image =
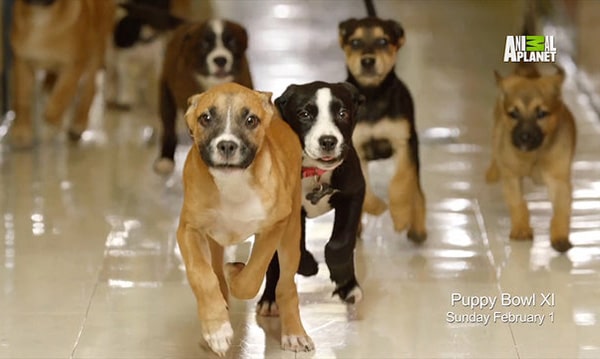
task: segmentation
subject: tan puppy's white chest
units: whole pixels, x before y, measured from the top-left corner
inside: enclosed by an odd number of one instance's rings
[[[211,169],[210,171],[213,176],[216,185],[219,191],[220,200],[211,211],[206,222],[206,231],[213,239],[223,246],[238,244],[257,232],[266,217],[266,211],[259,195],[252,184],[252,178],[250,174],[245,171],[224,171]]]

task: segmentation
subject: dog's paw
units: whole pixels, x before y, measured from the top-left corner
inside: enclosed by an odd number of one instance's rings
[[[355,304],[360,302],[363,297],[363,293],[355,278],[352,278],[350,281],[343,285],[337,287],[332,294],[333,296],[338,295],[342,301],[348,304]]]
[[[306,352],[314,350],[314,344],[311,338],[306,335],[302,336],[294,335],[282,335],[281,346],[283,350],[291,351],[296,352]]]
[[[297,273],[306,276],[312,276],[318,274],[318,263],[315,259],[313,255],[308,251],[302,251],[299,266]]]
[[[211,328],[203,331],[203,337],[206,342],[212,351],[221,357],[225,355],[230,346],[233,336],[233,330],[229,321],[223,323],[214,330],[209,330],[213,328]],[[211,325],[206,325],[209,327]]]
[[[563,237],[561,238],[555,238],[551,239],[551,246],[557,251],[561,253],[567,252],[569,250],[573,247],[568,238],[569,237]]]
[[[25,128],[14,126],[11,132],[11,144],[12,148],[19,150],[29,149],[33,147],[34,143],[34,139],[33,135],[32,130],[28,128]]]
[[[267,300],[262,300],[262,299],[257,303],[256,312],[259,316],[274,317],[280,316],[279,315],[279,311],[277,303],[275,301]]]
[[[533,232],[532,228],[528,227],[524,228],[515,228],[511,229],[510,235],[510,239],[515,240],[532,240],[533,238]]]
[[[387,205],[384,201],[379,198],[375,196],[366,196],[363,205],[363,211],[369,214],[377,216],[380,215],[387,210]]]
[[[423,243],[427,238],[427,233],[424,231],[420,231],[412,230],[412,229],[407,232],[407,238],[411,241],[417,244]]]
[[[156,174],[165,175],[172,173],[175,167],[175,165],[174,161],[168,158],[158,158],[154,163],[153,168]]]

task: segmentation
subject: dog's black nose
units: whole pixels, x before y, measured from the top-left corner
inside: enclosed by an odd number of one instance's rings
[[[533,136],[530,133],[526,132],[522,132],[519,134],[519,138],[523,143],[527,143],[531,141]]]
[[[233,141],[226,140],[222,140],[224,141],[220,141],[217,145],[217,148],[220,154],[227,158],[232,156],[238,148],[238,144]]]
[[[319,144],[322,150],[329,151],[333,150],[337,144],[338,140],[335,136],[327,135],[319,138]]]
[[[227,61],[226,57],[220,56],[213,59],[213,60],[216,65],[220,67],[224,67],[226,65]]]
[[[361,63],[362,67],[367,68],[372,68],[375,64],[375,58],[371,57],[365,57],[361,59]]]

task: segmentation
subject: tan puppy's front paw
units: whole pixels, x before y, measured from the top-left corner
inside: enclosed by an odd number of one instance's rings
[[[225,355],[230,346],[233,336],[233,330],[229,321],[227,321],[220,324],[210,323],[203,323],[203,337],[206,342],[210,348],[214,352],[221,357]]]
[[[13,148],[18,149],[29,149],[33,147],[34,140],[32,130],[29,128],[14,126],[11,132],[11,144]]]
[[[427,232],[425,231],[419,231],[411,229],[407,232],[407,238],[411,241],[417,244],[423,243],[427,238]]]
[[[74,123],[76,124],[72,124],[68,131],[68,136],[69,140],[73,142],[77,142],[81,139],[82,135],[86,128],[83,125]]]
[[[552,238],[551,241],[551,246],[557,251],[561,253],[568,252],[566,251],[570,250],[573,246],[570,242],[568,237],[561,237],[557,238]]]
[[[363,211],[369,214],[377,216],[380,215],[387,210],[387,205],[384,201],[379,198],[375,196],[366,196],[364,202],[363,207]]]
[[[533,240],[533,232],[532,228],[528,227],[524,228],[515,228],[511,229],[510,235],[510,239],[515,240]]]
[[[282,335],[282,339],[281,344],[283,350],[291,351],[296,352],[306,352],[314,350],[314,344],[311,338],[306,335],[302,336],[292,335]]]

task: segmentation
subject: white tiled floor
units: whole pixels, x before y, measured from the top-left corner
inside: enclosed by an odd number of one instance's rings
[[[389,214],[366,218],[364,234],[357,247],[357,268],[366,299],[355,307],[347,307],[331,296],[332,287],[324,264],[316,278],[298,278],[303,320],[318,349],[313,353],[297,355],[279,350],[279,320],[254,316],[254,301],[233,303],[231,314],[236,336],[228,357],[317,358],[434,358],[443,357],[502,358],[600,358],[600,167],[599,152],[600,120],[589,109],[571,82],[566,83],[565,96],[577,118],[579,141],[574,168],[574,200],[571,238],[575,246],[566,256],[555,253],[549,245],[548,226],[551,209],[543,188],[527,187],[535,235],[533,243],[509,243],[509,218],[498,187],[482,182],[489,155],[491,112],[495,91],[492,70],[511,71],[501,61],[505,35],[519,30],[522,6],[519,2],[443,1],[375,1],[381,15],[402,21],[408,40],[398,57],[398,72],[414,93],[421,141],[422,177],[428,205],[429,240],[418,248],[407,241],[404,233],[393,233]],[[159,150],[148,134],[159,122],[150,109],[138,108],[129,113],[103,111],[101,98],[91,127],[79,147],[43,134],[41,143],[29,152],[14,152],[2,141],[0,155],[0,358],[22,359],[27,358],[213,358],[201,342],[193,295],[187,284],[176,246],[175,231],[182,193],[180,172],[168,178],[157,177],[150,168]],[[339,81],[344,79],[343,56],[337,45],[336,23],[351,16],[362,17],[364,12],[361,1],[239,1],[219,1],[212,5],[216,14],[240,21],[248,27],[251,38],[249,52],[256,88],[280,93],[288,84],[316,80]],[[485,325],[447,323],[447,312],[470,313],[467,309],[451,306],[452,293],[474,296],[538,295],[538,305],[527,308],[497,307],[493,311],[546,315],[544,325],[493,322]],[[330,214],[309,223],[309,246],[321,261],[332,218]],[[391,161],[371,165],[378,193],[385,193]],[[539,305],[540,293],[555,293],[555,307]],[[187,147],[182,145],[177,154],[180,166]]]

